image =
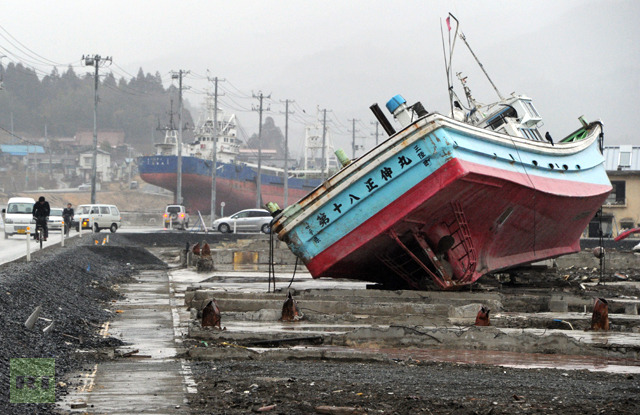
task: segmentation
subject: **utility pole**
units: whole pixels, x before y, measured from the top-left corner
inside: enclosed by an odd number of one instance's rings
[[[355,125],[356,121],[360,121],[357,119],[352,119],[352,131],[351,129],[352,135],[352,160],[355,160],[356,156],[355,157],[356,147],[355,140],[356,136],[354,135],[360,130],[356,130]]]
[[[29,144],[27,143],[26,161],[25,166],[25,190],[28,190],[29,182]]]
[[[38,147],[34,146],[34,190],[38,190],[38,163],[37,148]]]
[[[183,102],[182,95],[183,87],[182,83],[184,74],[185,75],[191,72],[180,69],[177,74],[174,70],[172,73],[172,79],[179,79],[179,112],[177,156],[177,186],[175,196],[175,204],[182,204],[183,200],[182,195],[182,140],[183,106]]]
[[[321,166],[321,180],[323,183],[326,177],[325,175],[326,143],[326,114],[327,110],[323,108],[323,122],[322,143]]]
[[[95,55],[83,55],[82,59],[84,62],[85,66],[92,66],[95,68],[94,81],[94,115],[93,138],[93,156],[92,165],[91,188],[91,204],[96,204],[96,187],[97,165],[97,152],[98,148],[97,125],[98,92],[99,78],[98,72],[100,66],[104,66],[112,63],[112,57],[107,57],[103,58],[97,54]]]
[[[379,129],[379,122],[375,121],[376,122],[370,122],[371,125],[375,125],[376,128],[375,133],[370,134],[373,136],[375,136],[375,140],[376,146],[378,145]]]
[[[261,156],[262,148],[262,137],[261,139],[262,125],[263,101],[265,97],[260,90],[258,95],[253,94],[253,97],[259,99],[259,107],[257,108],[252,107],[253,111],[259,111],[259,117],[258,148],[258,166],[257,187],[256,204],[256,208],[261,208],[261,172],[262,154]],[[270,108],[267,108],[266,111],[270,111]],[[269,99],[270,95],[265,98]]]
[[[208,80],[214,82],[214,94],[213,115],[213,119],[212,150],[212,169],[211,176],[212,180],[211,189],[211,225],[213,228],[213,223],[215,219],[216,205],[216,191],[217,169],[217,147],[218,117],[217,119],[218,111],[218,105],[217,100],[219,95],[218,92],[218,82],[224,82],[224,79],[220,79],[216,77],[212,79],[208,77]]]
[[[52,153],[51,144],[49,141],[47,133],[47,125],[45,122],[45,141],[47,144],[47,145],[49,152],[49,174],[51,177],[53,173],[52,164]]]
[[[283,209],[288,206],[288,160],[289,156],[288,151],[288,118],[289,114],[293,114],[295,112],[289,110],[289,103],[294,103],[295,101],[286,99],[285,102],[285,139],[284,170],[284,204]]]

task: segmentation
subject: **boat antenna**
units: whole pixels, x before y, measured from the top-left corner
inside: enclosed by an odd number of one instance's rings
[[[442,30],[442,19],[440,22],[441,35],[443,50],[444,61],[447,81],[448,93],[450,100],[451,115],[452,113],[453,115],[453,109],[452,88],[450,78],[449,67],[447,63],[446,46],[445,48],[444,37]]]
[[[482,70],[494,89],[501,100],[504,100],[504,98],[497,88],[493,81],[492,81],[484,67],[475,54],[468,43],[464,34],[460,32],[460,37],[464,42],[467,47]]]
[[[446,20],[448,29],[449,37],[449,57],[447,57],[442,26],[442,21],[440,21],[441,36],[442,40],[443,47],[443,51],[447,81],[448,91],[449,95],[450,103],[451,114],[453,114],[453,95],[454,95],[452,83],[451,63],[452,59],[453,51],[455,47],[455,42],[457,37],[459,25],[458,19],[450,13]],[[451,17],[456,23],[456,28],[452,45],[451,38],[451,22],[450,24]]]

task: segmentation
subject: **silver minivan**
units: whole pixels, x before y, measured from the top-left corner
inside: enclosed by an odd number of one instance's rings
[[[241,232],[251,231],[256,232],[270,233],[270,224],[272,217],[268,211],[263,209],[247,209],[238,212],[228,217],[220,218],[213,222],[213,229],[225,233],[236,231]]]
[[[97,204],[79,205],[74,216],[74,225],[77,231],[78,231],[81,225],[83,229],[90,229],[93,227],[94,232],[98,232],[103,229],[108,229],[114,234],[121,225],[121,215],[118,209],[115,205]]]

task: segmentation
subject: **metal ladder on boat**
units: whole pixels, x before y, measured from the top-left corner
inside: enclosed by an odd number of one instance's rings
[[[455,220],[450,224],[445,222],[451,236],[458,241],[449,251],[453,253],[462,250],[463,254],[458,256],[457,259],[460,263],[466,262],[465,270],[459,281],[465,282],[470,281],[473,276],[477,263],[477,256],[471,236],[467,220],[461,205],[457,200],[450,202],[454,214]],[[453,229],[457,223],[457,229]]]

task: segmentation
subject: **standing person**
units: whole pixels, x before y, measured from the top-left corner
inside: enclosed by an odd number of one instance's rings
[[[48,231],[47,220],[50,213],[50,207],[44,196],[40,196],[37,202],[33,205],[32,214],[35,219],[36,223],[36,230],[38,225],[43,228],[44,241],[47,241],[48,235]],[[36,233],[36,239],[38,234]]]
[[[64,230],[66,235],[68,236],[71,228],[73,216],[74,216],[74,210],[71,203],[68,203],[66,208],[63,209],[62,216],[63,216],[65,229]]]

